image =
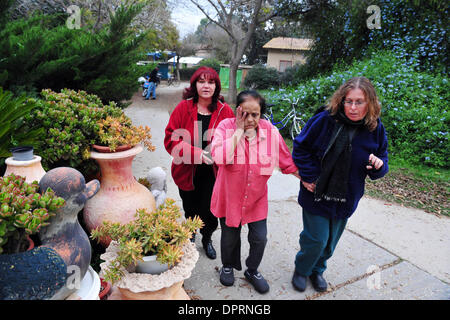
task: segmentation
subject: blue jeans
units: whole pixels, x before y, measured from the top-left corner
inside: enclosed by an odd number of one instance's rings
[[[301,248],[298,252],[295,259],[295,269],[301,276],[308,277],[313,273],[321,275],[326,270],[327,264],[327,260],[332,256],[338,242],[345,228],[348,219],[332,219],[308,213],[304,210],[302,212],[304,228],[300,235],[299,243]]]
[[[146,97],[146,99],[149,99],[151,94],[152,94],[153,98],[156,98],[156,84],[154,82],[150,82]]]

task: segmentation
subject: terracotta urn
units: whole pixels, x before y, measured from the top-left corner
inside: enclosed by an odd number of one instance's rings
[[[12,157],[6,158],[5,163],[7,166],[4,176],[7,176],[12,173],[25,177],[25,181],[28,183],[35,181],[35,180],[39,182],[40,180],[46,173],[41,164],[42,157],[35,155],[31,160],[16,160]]]
[[[91,157],[99,163],[101,174],[100,180],[101,184],[99,192],[86,203],[83,213],[84,220],[86,227],[90,230],[102,225],[103,221],[119,222],[124,224],[134,219],[137,209],[145,208],[150,212],[156,209],[155,199],[151,192],[143,185],[137,182],[132,173],[132,162],[136,155],[143,151],[143,147],[140,144],[128,150],[111,153],[91,152]],[[106,247],[109,245],[110,239],[103,239],[99,242]]]

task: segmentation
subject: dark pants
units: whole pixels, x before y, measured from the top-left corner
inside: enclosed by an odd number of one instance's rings
[[[204,227],[199,230],[203,237],[202,241],[209,241],[213,233],[217,228],[218,224],[218,219],[210,212],[210,205],[212,193],[215,181],[215,178],[212,166],[204,165],[197,165],[194,177],[194,190],[190,191],[186,191],[179,189],[179,193],[182,200],[183,208],[186,218],[192,218],[196,215],[198,215],[204,223]]]
[[[235,268],[237,270],[242,270],[240,248],[241,250],[241,243],[240,234],[242,226],[236,227],[230,227],[225,224],[225,218],[220,218],[221,230],[221,256],[223,267]],[[266,219],[254,222],[248,224],[249,231],[248,235],[248,239],[250,246],[249,255],[246,261],[247,268],[252,271],[256,271],[260,264],[261,263],[267,241],[267,230]]]
[[[295,270],[301,275],[306,277],[311,275],[313,273],[321,275],[326,269],[327,265],[327,260],[332,256],[338,242],[345,228],[348,219],[331,219],[309,213],[303,210],[303,230],[300,235],[300,244],[301,250],[297,253],[295,261]]]

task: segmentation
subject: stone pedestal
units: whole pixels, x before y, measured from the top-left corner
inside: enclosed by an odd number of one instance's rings
[[[122,279],[114,283],[114,289],[109,299],[114,300],[190,300],[183,287],[184,280],[189,278],[194,267],[198,259],[199,255],[194,243],[187,241],[182,248],[184,254],[179,263],[168,270],[158,275],[130,272],[127,270],[121,270],[125,273]],[[117,257],[118,247],[117,242],[112,241],[106,251],[100,258],[106,261],[100,265],[102,269],[99,276],[104,277],[104,271],[113,260]]]

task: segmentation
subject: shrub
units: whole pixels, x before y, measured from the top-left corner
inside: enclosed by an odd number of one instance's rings
[[[268,102],[276,102],[284,98],[299,97],[300,113],[305,120],[309,119],[319,106],[325,104],[337,88],[347,80],[355,76],[365,76],[371,80],[375,87],[382,106],[382,112],[381,119],[387,131],[390,155],[408,162],[443,168],[449,168],[448,158],[450,157],[449,134],[450,114],[446,106],[450,96],[450,86],[447,78],[439,75],[434,75],[416,70],[418,56],[409,56],[407,60],[399,58],[395,53],[380,51],[372,53],[372,58],[356,62],[351,66],[337,65],[330,76],[324,76],[302,82],[297,86],[285,88],[278,90],[269,90],[264,92]],[[275,115],[275,120],[280,119],[288,112],[287,104],[279,104],[273,108]]]
[[[259,89],[266,89],[272,87],[278,87],[280,83],[280,77],[278,71],[274,68],[270,68],[272,67],[267,68],[264,66],[259,64],[253,66],[253,68],[249,70],[245,78],[244,82],[244,86],[248,88]]]
[[[208,58],[210,59],[204,59],[200,61],[199,66],[205,66],[213,68],[219,75],[220,71],[220,66],[221,62],[219,60],[212,58]]]
[[[130,30],[131,21],[139,13],[140,5],[127,7],[122,6],[117,9],[108,26],[97,33],[92,33],[86,29],[70,29],[65,26],[67,15],[39,15],[28,18],[9,21],[0,31],[0,85],[16,93],[26,92],[30,95],[37,97],[41,90],[48,88],[58,92],[64,88],[71,88],[75,90],[84,90],[97,95],[105,102],[114,101],[120,104],[125,100],[129,100],[139,87],[137,80],[145,71],[144,67],[135,65],[138,60],[137,48],[144,35],[137,37]]]
[[[89,156],[90,146],[99,141],[99,134],[100,126],[98,122],[101,119],[106,119],[107,116],[120,117],[123,113],[122,109],[118,108],[114,102],[111,102],[107,105],[103,105],[99,97],[85,92],[65,89],[58,93],[46,88],[41,92],[42,98],[37,101],[39,107],[32,112],[26,117],[27,125],[31,128],[45,128],[45,133],[40,137],[40,141],[35,147],[36,152],[42,157],[42,164],[44,168],[49,169],[61,166],[69,166],[74,168],[86,175],[92,174],[98,170],[97,164]]]
[[[442,26],[448,25],[448,7],[442,1],[418,0],[411,1],[397,0],[363,0],[361,1],[338,1],[315,5],[301,18],[305,26],[309,29],[315,42],[313,47],[308,53],[308,63],[302,66],[295,76],[299,81],[314,77],[321,74],[330,72],[339,60],[350,65],[354,59],[370,58],[372,52],[385,49],[394,51],[401,59],[411,55],[417,55],[417,66],[422,70],[436,70],[444,74],[448,71],[448,43],[447,28]],[[381,29],[368,29],[366,21],[369,17],[366,11],[369,5],[377,5],[381,10]]]

